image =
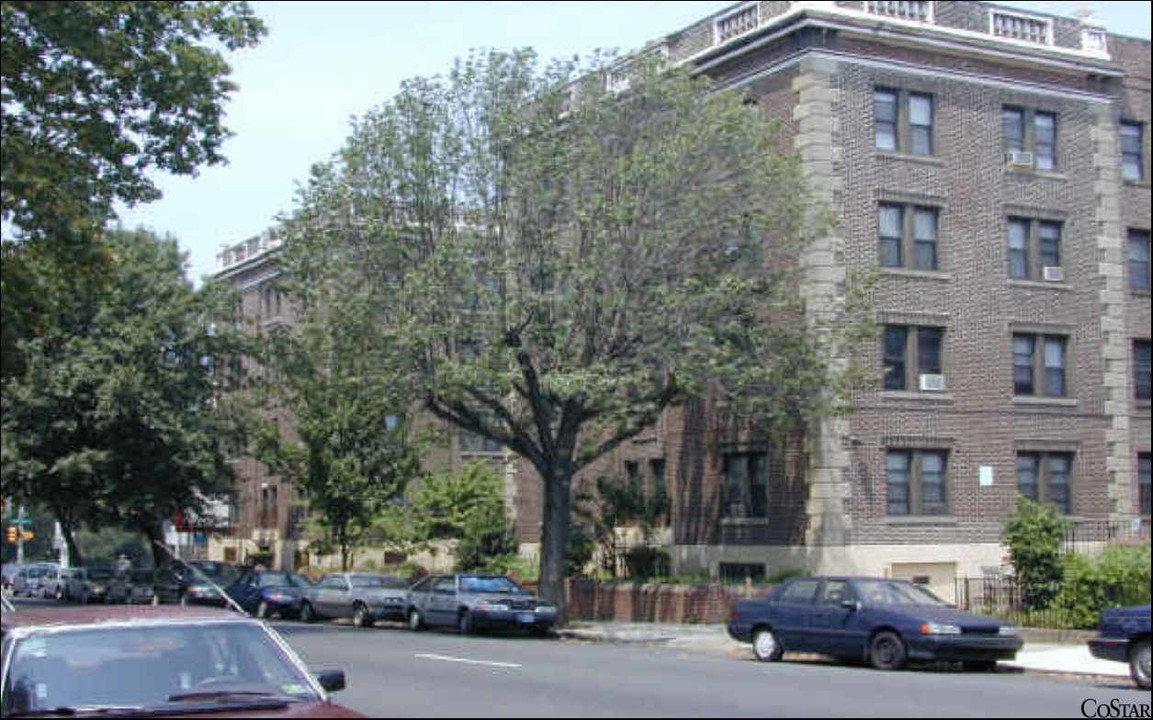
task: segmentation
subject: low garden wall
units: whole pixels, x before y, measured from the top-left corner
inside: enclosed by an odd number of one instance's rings
[[[752,597],[764,597],[771,585],[680,585],[620,582],[612,583],[585,579],[571,578],[565,581],[565,597],[567,617],[571,620],[715,624],[727,622],[732,601]]]

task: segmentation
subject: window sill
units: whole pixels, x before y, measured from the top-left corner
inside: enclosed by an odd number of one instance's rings
[[[938,167],[945,167],[946,164],[943,158],[935,155],[920,155],[896,151],[882,150],[878,149],[875,151],[876,157],[887,160],[906,161],[930,165]]]
[[[935,403],[945,403],[950,404],[954,402],[954,396],[950,393],[905,391],[885,390],[881,390],[879,393],[880,398],[884,400],[899,401],[923,401]]]
[[[1074,288],[1064,281],[1057,282],[1053,281],[1042,281],[1023,279],[1009,278],[1008,283],[1010,287],[1017,287],[1025,289],[1036,289],[1053,290],[1069,292]]]
[[[942,282],[949,282],[953,280],[953,274],[944,272],[899,268],[881,267],[880,270],[884,275],[914,279],[930,280]]]
[[[949,515],[925,515],[911,516],[886,516],[885,522],[889,525],[956,525],[958,520],[953,516]]]
[[[767,526],[769,522],[768,518],[721,518],[721,523],[725,525],[746,526]]]
[[[1050,171],[1034,169],[1018,169],[1005,167],[1005,175],[1024,176],[1030,176],[1036,178],[1056,181],[1061,182],[1066,182],[1070,179],[1067,174],[1056,171]]]
[[[1146,288],[1129,288],[1130,295],[1143,298],[1149,298],[1152,294],[1150,289]]]
[[[1134,399],[1133,403],[1133,407],[1137,412],[1149,413],[1153,405],[1153,401],[1146,399]]]
[[[1078,407],[1079,401],[1074,398],[1043,397],[1025,396],[1014,396],[1013,401],[1013,405],[1028,406],[1069,407]]]
[[[1123,186],[1128,187],[1144,189],[1149,189],[1153,187],[1148,179],[1135,180],[1122,178],[1122,182]]]

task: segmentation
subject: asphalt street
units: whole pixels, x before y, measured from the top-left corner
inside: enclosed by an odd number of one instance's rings
[[[767,716],[976,717],[1083,717],[1083,706],[1092,715],[1100,703],[1150,703],[1150,693],[1135,690],[1127,680],[1103,681],[1057,679],[1027,674],[958,672],[929,668],[890,672],[811,661],[762,664],[735,650],[732,657],[672,649],[536,639],[522,636],[461,636],[452,632],[427,631],[415,633],[398,625],[359,630],[346,625],[276,622],[277,627],[313,670],[344,668],[349,688],[333,696],[335,701],[371,716],[528,717],[763,717]]]

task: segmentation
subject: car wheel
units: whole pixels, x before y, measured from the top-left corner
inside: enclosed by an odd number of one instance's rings
[[[870,661],[875,668],[885,670],[897,670],[904,666],[907,654],[904,642],[895,632],[883,631],[874,636],[870,644]]]
[[[265,619],[269,618],[270,614],[270,609],[266,601],[261,600],[258,605],[256,611],[256,617],[261,619]]]
[[[316,617],[313,608],[309,602],[303,602],[300,609],[299,618],[303,623],[311,623],[315,621]]]
[[[408,627],[414,631],[421,631],[424,627],[424,623],[419,611],[414,608],[409,610],[408,615]]]
[[[1150,640],[1147,638],[1136,643],[1130,649],[1130,670],[1132,679],[1142,689],[1150,690]]]
[[[473,624],[469,610],[462,610],[459,615],[458,620],[458,629],[460,634],[465,635],[472,634],[474,630]]]
[[[754,633],[753,640],[753,649],[755,657],[762,662],[771,662],[780,660],[783,654],[783,648],[774,632],[767,628],[760,628]]]
[[[356,628],[365,628],[371,625],[372,623],[369,617],[367,609],[363,604],[358,603],[354,606],[353,623]]]

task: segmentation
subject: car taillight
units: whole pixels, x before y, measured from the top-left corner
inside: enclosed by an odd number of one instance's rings
[[[730,619],[736,621],[734,620],[739,620],[739,611],[738,607],[734,602],[730,609]]]

